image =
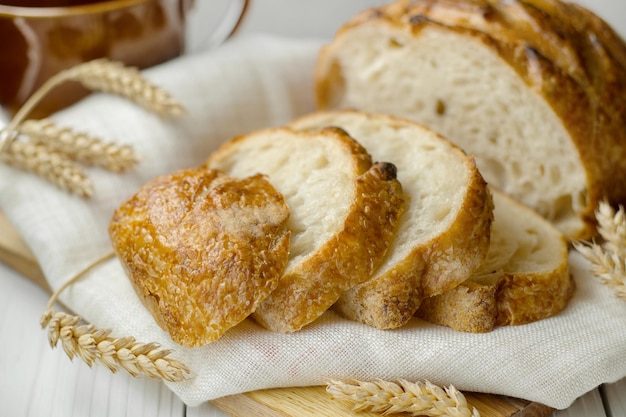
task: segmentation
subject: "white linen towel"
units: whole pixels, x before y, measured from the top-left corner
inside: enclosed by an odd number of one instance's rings
[[[62,303],[98,327],[113,329],[116,336],[134,336],[139,342],[156,342],[174,351],[173,356],[190,367],[196,377],[184,382],[167,384],[187,404],[193,406],[222,396],[265,388],[322,385],[330,378],[427,379],[439,385],[452,385],[461,390],[502,394],[534,401],[561,409],[567,407],[578,397],[605,382],[614,382],[626,376],[626,304],[587,272],[588,264],[575,252],[569,257],[577,289],[569,306],[557,316],[528,325],[498,328],[488,334],[467,334],[414,319],[405,327],[385,332],[343,319],[331,312],[296,334],[271,333],[249,320],[228,331],[219,341],[198,349],[185,349],[175,345],[141,304],[116,258],[107,262],[61,294]],[[165,121],[123,99],[105,94],[96,94],[52,117],[61,124],[121,143],[131,143],[143,160],[133,172],[119,175],[92,168],[89,172],[95,184],[95,196],[88,200],[66,194],[35,176],[0,164],[0,208],[15,225],[36,256],[53,290],[112,248],[106,229],[113,210],[153,176],[202,163],[213,149],[228,138],[259,128],[281,125],[313,109],[313,68],[321,42],[263,37],[234,39],[218,49],[180,58],[143,72],[147,77],[183,103],[189,114],[178,121]]]

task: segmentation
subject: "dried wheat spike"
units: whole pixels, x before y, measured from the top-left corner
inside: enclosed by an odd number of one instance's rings
[[[599,205],[598,209],[595,214],[598,225],[598,231],[604,240],[603,246],[606,250],[626,259],[626,213],[621,205],[617,211],[607,202],[603,200]]]
[[[578,252],[592,264],[591,272],[601,280],[603,284],[612,289],[620,299],[626,301],[626,260],[616,254],[606,250],[595,242],[574,242],[573,245]]]
[[[110,338],[111,329],[99,329],[92,324],[77,325],[81,321],[80,317],[60,312],[55,312],[51,307],[41,316],[41,323],[42,329],[48,327],[48,337],[51,347],[55,347],[59,341],[69,358],[79,357],[91,367],[94,363],[98,362],[104,365],[113,372],[123,369],[133,376],[143,375],[171,382],[177,382],[191,378],[191,373],[187,367],[179,361],[169,358],[170,351],[162,349],[155,343],[137,343],[133,337]]]
[[[33,143],[44,145],[53,151],[65,154],[71,159],[90,165],[100,166],[115,172],[123,172],[135,166],[139,159],[130,145],[120,145],[110,142],[106,142],[98,138],[85,133],[75,131],[69,128],[59,126],[53,121],[49,119],[41,120],[27,120],[17,126],[17,130],[23,135],[28,136]]]
[[[0,153],[0,161],[4,162],[15,167],[35,174],[49,181],[60,188],[83,197],[90,197],[93,193],[93,187],[91,182],[83,170],[62,154],[52,151],[45,146],[21,140],[12,140],[8,145],[4,152]]]
[[[404,380],[398,380],[399,384],[379,379],[371,382],[355,381],[345,382],[332,379],[327,386],[327,390],[334,398],[351,403],[354,411],[368,410],[374,412],[386,414],[397,413],[410,413],[415,416],[479,417],[481,415],[476,408],[470,409],[464,395],[452,386],[443,389],[427,381],[419,381],[414,383]]]
[[[621,205],[617,211],[603,200],[595,214],[598,225],[598,231],[604,243],[578,241],[573,243],[574,248],[591,263],[591,272],[596,276],[607,286],[613,290],[619,298],[626,301],[626,215]]]
[[[98,59],[74,67],[63,72],[63,78],[69,80],[76,81],[92,90],[113,93],[126,98],[140,105],[149,110],[164,116],[176,117],[184,114],[183,106],[162,89],[152,84],[142,76],[138,69],[125,66],[121,63],[102,59]]]

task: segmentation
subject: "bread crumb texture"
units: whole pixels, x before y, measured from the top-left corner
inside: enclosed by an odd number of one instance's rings
[[[316,70],[317,105],[322,109],[348,108],[396,115],[423,123],[448,138],[475,157],[482,174],[488,182],[532,207],[553,223],[570,239],[590,237],[594,232],[593,212],[604,197],[615,204],[626,201],[626,65],[626,46],[619,36],[601,19],[577,5],[558,1],[418,0],[399,0],[382,7],[365,11],[346,23],[320,55]]]
[[[485,258],[489,245],[489,233],[493,208],[487,187],[473,160],[455,145],[429,129],[414,122],[382,114],[345,110],[318,112],[299,118],[289,125],[296,129],[310,131],[328,126],[339,126],[366,147],[374,159],[392,161],[397,169],[397,175],[406,195],[405,209],[385,260],[369,280],[346,291],[334,306],[335,310],[348,318],[362,322],[377,328],[386,329],[400,327],[410,320],[424,297],[441,293],[461,283],[473,274]]]

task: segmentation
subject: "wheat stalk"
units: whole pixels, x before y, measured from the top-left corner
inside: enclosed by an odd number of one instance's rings
[[[142,76],[136,68],[125,66],[121,63],[102,58],[80,64],[60,72],[49,78],[20,108],[8,125],[9,130],[13,129],[20,124],[45,95],[57,86],[69,81],[77,82],[92,90],[117,94],[151,111],[163,116],[177,117],[184,114],[184,107],[161,88],[152,84]]]
[[[91,264],[59,288],[51,297],[40,321],[42,328],[48,328],[48,339],[52,348],[56,347],[59,341],[67,356],[72,360],[76,357],[80,358],[91,367],[96,363],[101,363],[113,372],[123,369],[133,376],[146,375],[152,378],[173,382],[178,382],[191,377],[191,371],[182,363],[169,357],[171,350],[161,349],[157,343],[140,343],[131,337],[114,338],[110,336],[112,329],[100,329],[92,324],[78,324],[83,320],[78,316],[72,315],[62,312],[56,312],[53,306],[61,292],[84,276],[87,272],[114,256],[113,252],[109,253]]]
[[[598,225],[598,231],[603,241],[601,244],[595,241],[587,242],[583,241],[573,242],[574,248],[592,264],[591,272],[599,278],[605,285],[614,290],[618,297],[626,301],[626,215],[621,205],[617,211],[606,202],[602,200],[595,214]]]
[[[336,380],[329,381],[326,389],[334,398],[351,403],[354,411],[368,410],[374,412],[386,414],[407,412],[415,416],[477,417],[481,416],[476,408],[470,408],[463,394],[452,386],[441,388],[427,381],[410,382],[405,380],[399,380],[398,383],[378,379],[370,382],[356,381],[345,382]]]
[[[78,161],[90,165],[98,165],[116,172],[122,172],[134,166],[138,160],[130,146],[111,144],[89,135],[58,126],[49,120],[25,120],[28,115],[47,93],[64,82],[75,81],[90,89],[117,94],[163,116],[178,116],[184,114],[184,108],[165,91],[146,80],[137,69],[104,58],[84,63],[58,73],[47,80],[20,108],[4,129],[0,130],[0,161],[34,173],[52,182],[64,190],[77,193],[86,197],[93,193],[91,184],[84,173],[71,161]]]
[[[609,252],[594,242],[590,243],[583,243],[577,242],[573,244],[580,254],[592,263],[592,267],[591,271],[606,285],[614,290],[618,297],[626,301],[626,264],[625,259],[614,253]]]
[[[28,141],[14,141],[9,142],[7,148],[0,155],[0,161],[20,169],[34,173],[49,181],[58,187],[68,192],[77,194],[83,197],[90,197],[93,193],[93,187],[91,182],[83,170],[71,160],[61,153],[55,152],[40,144],[35,144]]]
[[[41,324],[43,328],[48,327],[48,337],[51,347],[56,347],[59,341],[68,357],[72,360],[76,357],[80,358],[91,367],[97,362],[101,363],[113,372],[123,369],[133,376],[146,375],[152,378],[173,382],[178,382],[189,378],[191,374],[187,367],[180,362],[168,357],[171,351],[162,349],[155,343],[139,343],[131,337],[114,338],[110,336],[111,329],[100,329],[91,324],[79,325],[81,317],[60,312],[56,312],[51,307],[42,315]]]
[[[41,120],[26,120],[17,127],[20,134],[25,135],[34,143],[44,145],[53,151],[62,153],[71,159],[90,165],[100,166],[115,172],[123,172],[135,166],[139,159],[130,145],[120,145],[110,142],[106,142],[96,137],[64,127],[60,127],[53,121],[49,119]]]
[[[116,94],[126,98],[147,109],[163,116],[177,117],[184,114],[184,108],[165,91],[149,82],[142,76],[137,68],[125,66],[121,63],[104,59],[98,59],[73,67],[65,72],[65,77],[70,80],[79,82],[88,89]]]
[[[603,246],[606,250],[615,254],[622,258],[626,258],[626,214],[623,206],[619,206],[617,211],[609,204],[604,201],[600,203],[595,215],[598,223],[598,231],[604,240]]]

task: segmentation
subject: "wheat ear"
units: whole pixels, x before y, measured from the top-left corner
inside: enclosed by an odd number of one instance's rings
[[[125,66],[121,63],[104,59],[98,59],[74,67],[68,70],[65,75],[68,79],[79,82],[89,89],[116,94],[128,99],[151,111],[163,116],[177,117],[185,113],[183,106],[162,89],[150,83],[142,76],[137,68]]]
[[[85,197],[90,197],[93,193],[93,186],[86,174],[81,168],[63,154],[52,151],[45,146],[27,141],[11,141],[8,145],[4,152],[0,153],[0,161],[20,169],[31,172],[49,181],[61,189]]]
[[[595,243],[584,243],[576,242],[574,245],[575,249],[592,264],[591,272],[599,278],[605,285],[614,290],[617,296],[626,302],[626,263],[624,259],[617,255],[606,251],[599,245]]]
[[[626,301],[626,215],[621,205],[617,211],[604,201],[599,204],[598,209],[595,214],[598,225],[598,231],[603,241],[603,243],[578,241],[573,243],[574,248],[592,264],[591,272],[595,275],[606,285],[613,290],[619,298]]]
[[[59,341],[68,357],[72,360],[77,356],[90,366],[98,362],[104,365],[113,372],[123,369],[133,376],[146,375],[152,378],[173,382],[177,382],[190,378],[192,372],[182,363],[169,357],[171,351],[160,348],[157,343],[140,343],[131,337],[114,338],[110,336],[112,329],[100,329],[92,324],[78,324],[83,320],[78,316],[72,315],[54,310],[53,306],[61,292],[81,278],[88,272],[105,261],[114,257],[114,253],[109,253],[93,263],[76,275],[57,290],[51,297],[40,321],[42,328],[48,328],[48,337],[51,347],[55,347]]]
[[[8,127],[10,131],[20,124],[46,94],[59,85],[69,81],[77,82],[91,90],[111,93],[119,95],[151,111],[163,116],[177,117],[185,113],[183,106],[160,87],[154,85],[145,79],[136,68],[125,66],[121,63],[102,58],[80,64],[60,72],[49,78],[21,107],[9,123]]]
[[[410,382],[405,380],[399,380],[398,383],[378,379],[370,382],[354,381],[345,382],[336,380],[329,381],[326,390],[335,398],[352,404],[354,411],[368,410],[374,412],[386,414],[397,413],[410,413],[415,416],[479,417],[481,413],[475,408],[470,408],[463,394],[452,386],[442,388],[427,381]]]
[[[619,206],[617,211],[607,202],[604,201],[600,203],[595,215],[598,223],[598,231],[604,240],[603,247],[608,251],[617,255],[622,258],[626,258],[626,214],[623,206]]]
[[[86,197],[90,196],[93,192],[91,184],[82,170],[75,165],[73,161],[78,161],[86,164],[99,165],[116,172],[126,171],[137,163],[137,157],[129,146],[107,143],[97,138],[66,128],[61,128],[49,120],[24,120],[33,109],[50,91],[64,82],[73,81],[78,82],[93,90],[117,94],[163,116],[178,116],[184,114],[184,108],[166,92],[145,79],[136,68],[123,66],[123,64],[105,59],[98,59],[61,71],[47,80],[20,108],[4,129],[0,130],[0,161],[39,175],[67,191],[74,192]]]
[[[98,138],[85,133],[75,131],[69,128],[59,126],[53,121],[49,119],[41,120],[26,120],[16,128],[19,133],[28,137],[34,143],[43,145],[56,152],[62,153],[71,159],[89,165],[100,166],[115,172],[123,172],[135,166],[139,159],[130,145],[120,145],[110,142],[106,142]]]

